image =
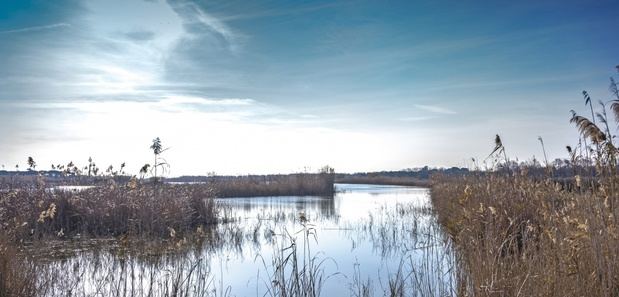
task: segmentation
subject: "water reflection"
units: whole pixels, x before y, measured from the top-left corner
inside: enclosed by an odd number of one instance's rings
[[[42,284],[52,284],[46,293],[47,296],[83,295],[152,296],[177,294],[183,296],[261,296],[278,295],[283,290],[308,290],[304,285],[314,283],[324,296],[359,296],[391,294],[400,292],[407,296],[439,296],[454,295],[453,254],[432,213],[427,189],[406,187],[362,185],[338,185],[338,193],[333,197],[285,197],[229,198],[217,200],[226,215],[233,217],[232,223],[222,224],[211,230],[199,230],[193,237],[163,242],[150,242],[96,241],[89,245],[87,240],[78,245],[64,242],[44,248],[34,247],[27,254],[36,256],[32,263],[40,272],[38,281]],[[60,257],[37,257],[43,255],[50,255],[51,250]]]

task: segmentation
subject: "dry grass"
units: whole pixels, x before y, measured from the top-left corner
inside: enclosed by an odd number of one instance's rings
[[[305,217],[301,214],[300,218],[303,228],[295,233],[291,233],[285,228],[283,228],[283,233],[276,235],[278,243],[270,263],[267,264],[262,256],[255,258],[261,260],[266,272],[268,280],[264,280],[267,291],[264,296],[283,297],[316,297],[321,296],[324,283],[330,278],[339,273],[328,275],[325,272],[325,267],[329,264],[337,265],[333,259],[320,257],[321,253],[313,252],[312,247],[312,241],[317,242],[317,235],[315,226],[307,221]],[[298,237],[295,235],[302,234]]]
[[[187,185],[141,184],[134,179],[126,185],[118,186],[112,182],[108,185],[79,191],[48,190],[43,184],[0,192],[0,225],[7,238],[13,242],[38,240],[48,237],[63,238],[79,236],[99,237],[104,236],[141,236],[161,238],[171,238],[188,231],[194,231],[201,226],[217,222],[217,209],[213,200],[214,192],[206,185]]]
[[[36,276],[36,272],[33,266],[19,260],[17,256],[17,252],[13,246],[6,240],[5,236],[0,235],[0,297],[17,296],[29,297],[30,296],[37,296],[38,289],[36,283],[33,281]]]
[[[459,296],[619,296],[619,233],[618,226],[619,181],[618,162],[619,152],[613,142],[614,137],[609,127],[605,104],[600,102],[600,111],[595,114],[589,95],[583,91],[585,102],[591,109],[592,118],[588,119],[572,111],[571,123],[575,125],[581,135],[577,150],[568,149],[573,176],[567,180],[553,178],[553,168],[546,168],[547,177],[534,176],[526,166],[517,167],[505,166],[509,161],[499,137],[494,152],[501,151],[502,155],[496,157],[505,159],[496,172],[487,172],[461,177],[435,177],[432,189],[432,201],[440,222],[455,242],[459,269]],[[615,119],[619,121],[619,93],[615,93],[616,98],[611,109],[614,113]],[[612,81],[611,89],[617,85]]]
[[[225,177],[213,177],[208,183],[215,191],[217,197],[244,197],[267,196],[332,196],[334,193],[334,172],[324,172],[316,174],[305,173],[285,175],[253,176]]]
[[[184,236],[189,233],[202,237],[208,231],[207,227],[218,221],[218,210],[213,199],[214,192],[205,185],[186,185],[140,184],[136,179],[121,187],[111,183],[104,186],[78,191],[51,190],[40,180],[27,186],[0,191],[0,296],[66,296],[78,293],[80,288],[73,287],[83,283],[78,279],[61,279],[66,275],[60,272],[52,273],[43,263],[32,258],[30,254],[18,251],[27,242],[38,244],[50,244],[49,239],[78,239],[117,236],[119,244],[128,244],[140,238],[149,239],[168,239],[172,244],[184,242]],[[157,279],[150,278],[153,294],[164,296],[203,296],[212,295],[210,285],[205,282],[198,282],[202,287],[189,287],[187,279],[198,276],[202,277],[208,274],[197,261],[174,271],[159,271],[156,266],[149,273],[157,275]],[[107,278],[96,284],[106,296],[151,296],[146,292],[138,291],[134,280],[127,285],[128,276],[133,276],[133,271],[122,271],[127,274],[114,279],[114,274],[110,272]],[[75,275],[74,267],[63,267],[69,270]]]
[[[204,236],[212,233],[207,227],[227,220],[226,214],[221,218],[213,197],[275,196],[280,195],[333,195],[333,171],[320,174],[302,174],[260,178],[245,177],[221,180],[205,184],[183,184],[143,183],[134,179],[120,186],[109,178],[105,184],[82,190],[52,190],[45,182],[44,177],[30,177],[5,180],[0,187],[0,296],[49,296],[85,293],[73,287],[83,283],[78,279],[61,279],[62,273],[49,273],[49,269],[17,250],[27,242],[49,243],[51,239],[74,239],[116,237],[121,245],[141,239],[170,239],[172,243],[183,243],[186,236]],[[200,261],[195,261],[176,271],[159,271],[156,266],[149,274],[158,275],[157,279],[141,277],[139,287],[134,283],[132,270],[116,279],[113,270],[101,272],[107,277],[96,284],[108,296],[205,296],[226,294],[225,289],[218,293],[213,289],[208,271],[204,271]],[[156,290],[141,291],[143,279],[148,279]],[[230,233],[224,241],[234,241],[235,235]],[[189,277],[199,277],[200,281],[189,281]]]
[[[440,221],[455,242],[459,256],[459,265],[463,275],[460,286],[462,296],[617,296],[619,289],[619,235],[617,222],[618,210],[614,207],[619,199],[616,177],[601,180],[599,187],[569,191],[551,179],[537,180],[528,177],[525,170],[518,170],[511,175],[497,174],[445,179],[439,178],[432,188],[432,200]]]
[[[213,283],[213,277],[208,264],[204,259],[191,256],[184,258],[179,258],[174,254],[165,254],[152,257],[135,253],[123,254],[107,254],[95,252],[85,257],[81,256],[66,259],[62,261],[44,261],[28,256],[12,254],[0,254],[0,296],[32,297],[37,296],[104,296],[127,297],[154,296],[191,296],[195,297],[218,296],[229,296],[224,292],[220,293]],[[174,265],[170,265],[170,261],[174,261]]]

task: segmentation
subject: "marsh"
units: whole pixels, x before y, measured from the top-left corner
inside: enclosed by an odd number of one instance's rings
[[[334,197],[302,196],[235,198],[218,199],[217,203],[229,218],[229,223],[219,224],[211,230],[167,242],[100,240],[89,245],[84,242],[59,242],[55,245],[33,246],[24,252],[39,272],[37,282],[51,285],[45,291],[47,296],[92,296],[96,295],[133,296],[166,295],[175,290],[189,296],[252,296],[277,295],[298,285],[306,285],[303,295],[344,296],[364,294],[389,295],[391,290],[401,290],[409,295],[434,296],[452,295],[456,281],[451,274],[453,262],[450,245],[437,224],[429,203],[429,189],[413,187],[338,184]],[[297,257],[296,264],[289,257]],[[303,278],[313,279],[304,283]]]

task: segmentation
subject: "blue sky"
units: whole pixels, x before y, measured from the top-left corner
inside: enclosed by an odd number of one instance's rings
[[[172,149],[166,152],[172,175],[216,173],[232,174],[300,171],[328,164],[343,172],[405,168],[420,166],[464,166],[472,156],[482,160],[492,148],[493,134],[501,134],[511,158],[528,159],[541,154],[537,136],[543,136],[550,158],[565,156],[564,147],[578,141],[575,129],[569,125],[569,110],[585,111],[581,91],[587,89],[595,100],[609,100],[608,81],[619,61],[619,42],[616,36],[618,1],[315,1],[51,1],[5,0],[0,5],[0,114],[4,123],[0,128],[0,163],[12,167],[33,155],[43,169],[52,163],[85,162],[91,155],[101,167],[125,161],[132,172],[150,160],[148,144],[157,135]]]

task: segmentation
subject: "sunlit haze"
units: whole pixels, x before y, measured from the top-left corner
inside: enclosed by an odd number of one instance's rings
[[[566,156],[565,147],[577,141],[577,131],[569,124],[570,110],[586,111],[581,92],[586,89],[595,100],[609,100],[608,81],[618,63],[619,41],[615,39],[619,1],[524,1],[461,1],[162,1],[123,0],[55,1],[3,0],[0,6],[0,162],[6,169],[25,168],[26,158],[32,155],[42,169],[72,161],[83,166],[91,156],[99,166],[127,164],[127,172],[136,174],[142,165],[152,161],[151,141],[159,136],[167,149],[161,156],[170,164],[169,176],[217,174],[285,173],[316,170],[328,164],[340,172],[391,170],[425,166],[467,166],[472,158],[483,159],[492,151],[494,134],[501,134],[509,158],[528,159],[542,155],[537,136],[543,137],[550,159]]]

